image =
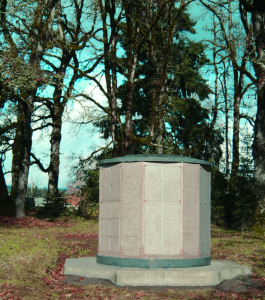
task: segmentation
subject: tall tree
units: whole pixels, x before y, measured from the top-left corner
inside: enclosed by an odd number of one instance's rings
[[[246,70],[246,66],[249,56],[248,46],[245,47],[242,61],[240,67],[237,62],[238,58],[236,45],[238,46],[242,40],[242,35],[237,37],[236,37],[235,33],[231,32],[233,27],[231,1],[229,0],[227,9],[229,14],[228,19],[228,35],[225,28],[226,19],[225,21],[225,15],[222,10],[223,6],[219,0],[216,4],[220,6],[220,12],[219,12],[211,6],[207,4],[202,0],[199,1],[218,18],[221,30],[222,36],[218,38],[214,46],[218,46],[219,50],[223,49],[228,52],[224,57],[220,58],[223,60],[228,58],[231,62],[233,67],[234,87],[233,93],[234,97],[233,102],[233,136],[232,140],[233,146],[233,153],[232,168],[230,180],[230,191],[236,189],[236,177],[238,176],[239,164],[239,147],[240,125],[240,119],[246,117],[240,113],[240,107],[242,99],[244,95],[247,91],[249,87],[255,84],[255,79],[250,74],[252,82],[244,88],[244,78],[245,74],[242,70]],[[225,43],[225,49],[222,43],[223,40]]]
[[[264,215],[265,207],[265,121],[265,65],[264,61],[265,53],[264,49],[265,45],[264,19],[265,13],[265,0],[256,0],[251,1],[243,0],[239,0],[241,18],[247,37],[247,41],[249,48],[250,57],[255,71],[255,75],[257,79],[257,93],[258,97],[257,102],[257,112],[254,131],[253,154],[255,166],[254,173],[254,188],[256,201],[255,218],[255,223],[253,227],[254,231],[264,231],[265,227],[265,219]],[[247,13],[251,14],[251,26],[248,25]],[[254,35],[254,44],[252,38]]]
[[[12,149],[13,158],[12,161],[12,178],[11,201],[16,207],[15,217],[25,217],[25,199],[27,188],[27,184],[30,161],[30,154],[32,143],[31,117],[34,105],[37,89],[41,82],[35,81],[31,85],[27,84],[24,88],[22,85],[19,91],[19,100],[17,104],[17,123],[15,137]],[[58,1],[51,1],[47,0],[43,2],[39,1],[37,7],[33,12],[33,18],[31,22],[29,32],[34,38],[26,44],[32,49],[29,58],[29,63],[35,70],[38,75],[40,72],[40,62],[45,52],[45,47],[50,35],[55,15],[56,6]],[[1,31],[7,44],[8,44],[10,52],[10,57],[12,57],[16,63],[13,69],[21,72],[22,66],[19,58],[20,54],[14,40],[11,35],[10,24],[7,19],[8,14],[7,5],[7,1],[3,0],[1,3]],[[23,32],[17,27],[15,32],[19,33],[21,38],[23,36]],[[25,77],[33,71],[26,73],[24,68]]]
[[[49,57],[55,57],[60,60],[60,66],[58,67],[45,58],[41,59],[53,69],[52,77],[67,73],[67,69],[74,68],[74,73],[66,90],[66,92],[63,91],[64,86],[63,82],[64,78],[57,79],[52,85],[55,88],[52,96],[53,102],[49,98],[37,97],[36,102],[42,102],[48,109],[48,114],[45,118],[51,118],[53,122],[49,123],[43,122],[42,127],[52,126],[52,130],[50,142],[51,143],[50,158],[50,165],[45,169],[39,159],[32,152],[31,155],[34,160],[31,163],[31,165],[36,164],[39,166],[40,170],[48,174],[48,193],[53,193],[58,191],[59,168],[60,152],[59,153],[61,138],[62,116],[68,100],[75,98],[72,94],[74,89],[74,85],[78,79],[82,78],[86,74],[88,78],[98,65],[103,55],[96,55],[87,59],[87,63],[92,63],[92,66],[84,71],[78,73],[81,63],[77,56],[78,51],[88,49],[88,45],[95,36],[101,29],[94,30],[97,14],[96,10],[91,13],[86,13],[87,18],[92,20],[92,24],[91,29],[86,32],[83,31],[81,27],[81,19],[86,8],[84,4],[89,4],[87,0],[86,3],[82,0],[78,3],[74,0],[73,3],[75,10],[76,23],[70,25],[70,20],[67,20],[67,16],[63,13],[61,3],[57,12],[57,18],[58,30],[52,33],[52,47],[57,46],[62,52],[61,56],[46,53],[45,55]],[[71,40],[67,39],[67,32],[70,36]],[[70,64],[73,59],[74,65]],[[92,50],[88,51],[91,55]]]
[[[239,28],[240,24],[236,24],[236,18],[232,18],[237,11],[242,16],[243,11],[241,5],[232,8],[231,5],[234,1],[229,1],[225,4],[219,0],[215,2],[211,1],[208,1],[209,4],[202,0],[199,1],[218,18],[221,34],[215,41],[208,41],[218,48],[217,52],[225,51],[225,55],[223,56],[219,54],[220,60],[217,64],[214,61],[215,66],[221,62],[224,66],[224,71],[223,75],[224,79],[224,83],[221,82],[224,94],[225,102],[226,128],[226,136],[228,135],[228,108],[226,86],[226,80],[225,76],[227,73],[225,62],[228,60],[232,67],[233,81],[233,91],[232,89],[233,99],[232,103],[233,109],[233,127],[232,144],[233,150],[231,173],[228,183],[228,193],[226,200],[226,209],[230,217],[227,217],[227,222],[232,223],[232,212],[235,207],[238,200],[242,172],[239,170],[240,162],[239,142],[240,134],[240,120],[244,118],[252,125],[252,117],[241,112],[240,107],[242,110],[242,100],[244,96],[250,89],[252,87],[256,88],[257,81],[247,69],[247,63],[252,56],[253,46],[249,43],[244,44],[243,40],[247,38],[244,32],[238,30],[237,35],[235,30],[231,30]],[[226,137],[226,172],[228,179],[228,137]],[[245,75],[252,83],[246,84],[245,82]],[[228,17],[223,13],[223,9],[228,10]],[[228,32],[227,34],[226,27],[228,27]],[[237,63],[240,59],[241,64]],[[225,24],[228,20],[228,25]],[[249,31],[252,31],[251,26]]]
[[[209,124],[208,116],[209,111],[201,107],[199,101],[192,98],[192,94],[197,94],[201,100],[205,99],[212,90],[206,85],[206,81],[199,75],[199,70],[207,62],[209,62],[203,52],[204,48],[202,44],[189,41],[186,43],[181,33],[187,31],[195,33],[193,27],[196,23],[191,21],[184,8],[176,24],[177,31],[173,34],[175,39],[173,43],[169,63],[169,69],[166,90],[171,83],[171,81],[177,71],[177,66],[183,63],[182,71],[178,73],[178,78],[172,88],[168,98],[163,107],[164,111],[162,122],[163,129],[158,134],[154,135],[155,138],[160,135],[162,136],[160,144],[154,143],[150,145],[134,145],[133,153],[143,153],[159,151],[162,147],[164,153],[168,153],[181,154],[206,159],[214,158],[214,161],[218,161],[221,155],[220,144],[222,141],[219,131],[212,129],[213,123]],[[133,95],[132,113],[134,129],[134,135],[142,139],[148,137],[150,125],[150,111],[152,107],[152,98],[156,83],[156,78],[160,76],[159,71],[159,59],[161,56],[160,48],[162,43],[161,29],[163,22],[161,21],[158,25],[158,30],[154,31],[153,42],[158,44],[156,53],[152,53],[155,57],[152,59],[146,54],[148,45],[141,49],[138,59],[139,63],[136,68]],[[125,119],[127,103],[127,84],[125,83],[118,87],[117,97],[121,103],[116,109],[118,115],[121,119]],[[99,129],[103,139],[108,140],[111,138],[111,134],[110,117],[107,115],[99,121],[93,123]],[[126,27],[122,22],[122,29],[118,37],[118,41],[120,45],[126,49]],[[118,71],[122,74],[128,74],[126,58],[119,58],[119,63]],[[123,132],[119,126],[116,133],[118,140],[122,138]],[[90,161],[91,157],[84,159],[79,158],[80,162],[84,163]],[[154,66],[153,59],[158,61]],[[184,151],[180,151],[184,144]],[[166,129],[169,125],[171,129]]]
[[[190,4],[193,0],[187,2],[174,0],[153,1],[153,0],[142,2],[137,0],[125,1],[121,1],[120,6],[115,0],[106,0],[105,4],[100,0],[98,2],[100,11],[103,30],[104,64],[104,70],[106,81],[107,90],[98,82],[98,86],[108,100],[109,105],[108,108],[103,107],[88,95],[81,93],[77,96],[82,96],[99,106],[110,118],[110,126],[113,145],[114,156],[118,156],[133,152],[135,145],[147,145],[152,143],[162,115],[161,111],[172,86],[176,80],[178,75],[173,80],[167,91],[165,91],[165,82],[167,78],[168,69],[168,65],[173,38],[174,33],[176,29],[176,21],[185,7]],[[163,61],[160,65],[159,78],[156,79],[157,83],[152,93],[150,118],[150,130],[148,136],[142,139],[134,134],[132,109],[134,100],[133,97],[136,70],[139,63],[138,58],[141,51],[147,47],[149,52],[150,60],[153,55],[157,55],[156,51],[152,50],[152,44],[154,41],[152,37],[157,28],[163,31],[165,42],[163,46]],[[126,106],[125,121],[123,124],[117,111],[117,71],[123,75],[126,82]],[[118,35],[125,25],[125,47],[126,67],[123,66],[120,59],[117,54]],[[163,29],[157,26],[163,16],[163,14],[166,21]],[[106,25],[108,16],[110,21],[110,26]],[[176,9],[176,4],[180,2],[180,7]],[[125,20],[124,24],[120,23],[123,17]],[[121,133],[119,137],[117,132],[119,129]],[[128,70],[127,74],[124,70]]]
[[[17,115],[16,104],[20,99],[20,96],[17,90],[20,84],[24,87],[30,87],[35,80],[36,72],[25,73],[24,66],[19,57],[14,59],[13,51],[8,48],[8,42],[1,40],[0,53],[0,107],[1,124],[0,129],[0,143],[1,149],[0,180],[1,184],[0,193],[1,193],[0,200],[0,215],[15,216],[16,207],[14,202],[11,202],[8,194],[4,175],[12,172],[4,172],[3,170],[5,158],[5,154],[12,149],[12,141],[14,141],[15,131],[18,122],[12,120],[12,116]],[[5,19],[10,14],[11,19],[14,15],[14,13],[19,11],[24,7],[23,3],[19,3],[21,5],[13,7],[12,11],[7,12],[1,11],[1,20]],[[17,44],[18,53],[23,53],[25,50],[25,45]],[[2,31],[7,29],[2,27],[2,21],[0,27]],[[1,8],[6,4],[2,1]],[[23,74],[22,74],[21,69],[23,69]],[[18,31],[21,31],[20,27]],[[11,104],[13,100],[14,104]]]
[[[148,151],[160,153],[173,153],[177,154],[184,145],[184,155],[192,156],[193,155],[189,150],[189,146],[193,145],[194,150],[199,156],[200,150],[195,150],[199,145],[199,140],[202,145],[205,144],[206,135],[202,138],[203,133],[206,128],[202,129],[204,125],[211,128],[202,121],[208,118],[208,114],[195,99],[189,97],[196,93],[201,100],[207,98],[211,90],[206,84],[206,81],[199,75],[199,70],[205,63],[209,61],[203,53],[204,48],[202,44],[193,42],[183,38],[181,34],[186,31],[195,33],[193,27],[196,23],[191,21],[184,8],[175,24],[177,29],[174,35],[174,40],[171,51],[166,89],[171,83],[172,78],[177,75],[177,66],[183,64],[182,71],[178,73],[178,78],[172,88],[167,100],[162,108],[164,111],[163,116],[160,120],[160,128],[155,135],[156,139],[160,143],[153,143],[148,147]],[[147,55],[147,50],[143,48],[139,56],[139,66],[137,66],[135,78],[136,82],[133,94],[134,102],[132,109],[132,113],[134,118],[134,134],[142,138],[146,138],[149,133],[149,116],[151,108],[153,92],[157,83],[156,78],[159,77],[160,68],[159,59],[162,55],[161,50],[163,40],[161,35],[163,24],[162,20],[159,24],[160,28],[153,33],[154,44],[156,43],[157,47],[152,59]],[[118,110],[119,116],[125,116],[127,98],[126,93],[126,85],[124,84],[118,88],[118,98],[122,100],[122,105]],[[109,136],[106,120],[102,120],[94,125],[101,127],[101,132],[104,133],[104,138],[108,138]],[[124,38],[125,34],[121,33],[119,39],[122,46],[126,47]],[[134,150],[138,153],[143,151],[143,147],[139,146]],[[202,135],[197,131],[200,127]],[[185,134],[179,134],[182,129]],[[183,117],[187,122],[183,123]],[[195,128],[198,121],[198,126],[195,130]],[[169,125],[170,129],[166,129]],[[189,130],[190,134],[186,134]]]
[[[35,96],[35,103],[42,103],[37,109],[43,107],[47,107],[50,114],[46,115],[47,110],[40,115],[37,115],[38,118],[31,122],[43,121],[41,125],[42,126],[32,129],[32,132],[52,126],[51,143],[51,156],[50,165],[45,169],[38,158],[30,151],[30,156],[34,159],[29,165],[37,164],[42,171],[48,173],[49,178],[48,185],[48,193],[58,192],[59,162],[59,150],[61,138],[61,122],[62,116],[67,100],[73,98],[72,92],[74,84],[77,79],[81,78],[83,74],[78,76],[75,69],[69,85],[69,86],[64,94],[63,93],[64,84],[63,84],[66,74],[66,69],[70,64],[70,60],[74,61],[75,68],[79,68],[79,62],[76,55],[76,52],[83,49],[86,45],[87,41],[91,40],[100,29],[94,30],[96,16],[96,12],[92,7],[92,14],[87,14],[87,17],[95,16],[92,22],[92,29],[87,32],[83,32],[81,25],[81,17],[87,7],[84,7],[84,1],[78,4],[74,0],[76,21],[76,27],[74,28],[70,20],[67,21],[66,15],[62,13],[62,8],[59,2],[56,10],[57,16],[58,31],[51,31],[49,39],[46,42],[46,51],[56,46],[62,50],[62,58],[45,52],[45,56],[55,57],[61,60],[61,63],[58,69],[53,63],[42,57],[41,61],[52,67],[54,72],[47,71],[42,72],[52,78],[47,83],[55,88],[52,98],[47,98]],[[85,71],[88,74],[93,71],[98,64],[102,56],[98,55],[94,60],[92,67]],[[27,29],[31,26],[26,26],[24,20],[18,16],[19,20],[25,25]],[[73,41],[66,40],[66,35],[68,32],[72,40]],[[14,85],[22,80],[19,78],[15,78],[17,79]],[[37,116],[32,111],[32,118]],[[53,122],[46,122],[50,117]],[[87,59],[89,64],[93,59]],[[62,17],[66,18],[64,23]],[[60,101],[62,97],[63,101],[61,103]],[[83,34],[80,39],[81,32]]]

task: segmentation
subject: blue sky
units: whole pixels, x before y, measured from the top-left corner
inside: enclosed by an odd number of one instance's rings
[[[60,161],[59,188],[65,188],[67,184],[73,179],[68,176],[69,167],[77,164],[77,160],[73,161],[66,158],[73,152],[76,156],[81,155],[85,158],[93,151],[99,147],[105,145],[105,142],[100,139],[98,132],[92,132],[93,126],[90,124],[82,126],[78,132],[74,128],[72,124],[65,122],[65,118],[66,114],[64,112],[62,127],[62,136],[60,148]],[[210,29],[212,26],[212,15],[208,13],[204,7],[196,2],[190,5],[189,10],[192,19],[199,18],[195,27],[197,34],[187,34],[187,37],[195,41],[199,41],[203,39],[213,39],[212,33],[203,28],[207,25]],[[34,132],[33,135],[32,151],[41,161],[45,168],[48,167],[50,151],[50,138],[51,128],[49,128],[46,133],[43,133],[43,137],[39,142],[38,140],[42,135],[42,131]],[[41,172],[37,166],[35,165],[30,167],[28,181],[29,186],[32,177],[35,185],[42,188],[47,187],[48,181],[48,174]],[[102,104],[106,104],[107,102],[104,96],[98,88],[92,85],[88,85],[88,80],[82,80],[74,87],[79,91],[83,90],[87,93],[92,93],[93,97]],[[83,102],[84,108],[76,101],[67,104],[70,111],[70,117],[74,120],[80,119],[83,113],[88,112],[91,105],[87,101]],[[215,76],[213,72],[206,73],[204,68],[200,70],[202,75],[208,82],[213,87]],[[12,162],[12,154],[10,150],[6,155],[6,159],[4,165],[6,171],[10,171]],[[7,185],[11,185],[11,175],[9,172],[5,177]],[[224,126],[224,118],[218,119],[218,126]],[[206,54],[212,62],[212,51],[205,51]],[[50,95],[51,87],[43,91],[44,95]],[[203,101],[203,106],[208,107],[211,101]],[[104,75],[100,81],[105,88]],[[241,129],[247,121],[241,120]],[[254,75],[253,67],[249,67],[250,72]],[[246,127],[250,132],[252,129],[247,123]],[[84,24],[85,29],[90,28],[89,24]],[[234,81],[229,81],[230,85],[231,88]],[[214,98],[212,94],[209,98],[213,101]],[[230,130],[232,125],[232,118],[230,121]],[[253,95],[249,100],[254,101]],[[251,114],[252,116],[255,112],[255,108]],[[246,83],[250,82],[247,78]],[[70,82],[67,79],[65,83]],[[248,99],[247,94],[245,99]]]

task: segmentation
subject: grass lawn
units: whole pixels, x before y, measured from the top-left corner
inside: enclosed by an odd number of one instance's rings
[[[98,244],[98,221],[72,217],[60,217],[56,219],[44,218],[37,218],[32,211],[26,218],[17,218],[0,217],[0,299],[35,299],[144,299],[245,299],[265,299],[265,295],[260,291],[254,289],[247,293],[236,293],[228,291],[222,292],[209,289],[203,291],[195,290],[186,291],[170,290],[163,292],[130,291],[126,289],[97,285],[88,285],[84,286],[72,284],[68,285],[63,283],[64,278],[63,273],[65,258],[72,258],[96,256]],[[211,251],[212,259],[226,259],[253,267],[254,278],[265,284],[265,236],[242,232],[230,231],[211,225]]]

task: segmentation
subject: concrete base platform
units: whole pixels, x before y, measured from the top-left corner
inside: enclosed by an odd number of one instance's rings
[[[92,278],[105,279],[109,280],[118,286],[211,286],[220,284],[223,280],[233,279],[238,276],[243,275],[253,275],[252,270],[250,266],[243,265],[227,260],[212,260],[211,265],[199,267],[179,268],[153,268],[147,269],[131,267],[124,267],[103,265],[96,262],[96,257],[84,257],[86,258],[68,259],[67,258],[64,266],[64,275],[76,275],[82,277],[88,277]]]

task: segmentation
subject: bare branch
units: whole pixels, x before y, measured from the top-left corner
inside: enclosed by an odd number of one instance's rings
[[[241,114],[239,115],[240,119],[242,118],[246,119],[253,128],[255,127],[255,122],[254,117],[248,117],[250,116],[243,114]]]
[[[30,153],[30,156],[34,158],[36,160],[32,162],[30,162],[30,166],[36,164],[38,165],[42,172],[48,173],[47,172],[49,171],[50,167],[50,166],[46,169],[45,169],[39,159],[37,158],[36,157],[33,153]]]

